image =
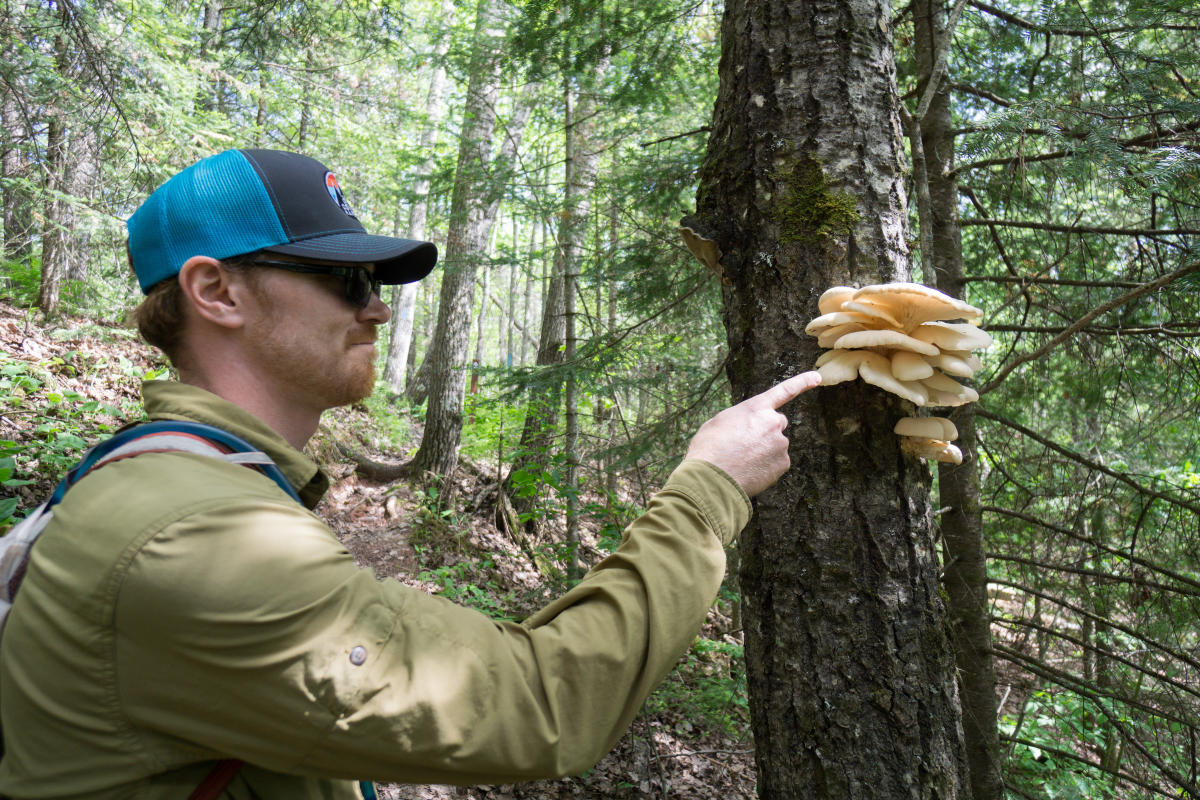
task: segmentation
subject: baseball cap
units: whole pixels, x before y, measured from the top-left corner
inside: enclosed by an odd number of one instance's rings
[[[202,160],[180,172],[154,191],[127,221],[129,255],[143,293],[164,279],[174,276],[189,258],[200,255],[223,259],[260,250],[292,256],[351,263],[375,262],[375,276],[384,284],[408,283],[426,277],[437,261],[437,248],[428,242],[368,234],[346,200],[336,176],[319,161],[300,154],[278,150],[248,149],[226,151]]]

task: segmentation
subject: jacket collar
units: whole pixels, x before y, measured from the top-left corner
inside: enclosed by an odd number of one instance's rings
[[[208,391],[192,385],[173,381],[144,381],[142,387],[142,394],[147,415],[153,420],[184,420],[204,423],[221,428],[244,439],[267,454],[276,464],[296,490],[305,506],[311,509],[317,504],[329,487],[329,480],[314,461],[290,445],[282,436],[260,419],[244,409]]]

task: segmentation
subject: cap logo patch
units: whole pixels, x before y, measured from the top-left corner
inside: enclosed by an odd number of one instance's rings
[[[346,200],[335,175],[331,172],[326,171],[324,180],[326,189],[332,199],[344,213],[351,217],[357,218]]]

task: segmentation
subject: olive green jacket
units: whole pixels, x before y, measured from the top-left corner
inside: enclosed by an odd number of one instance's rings
[[[7,751],[0,765],[0,794],[20,798],[185,798],[220,758],[237,757],[247,763],[225,792],[227,798],[357,798],[357,779],[414,783],[497,783],[577,773],[596,762],[623,733],[644,699],[692,642],[724,575],[724,549],[750,517],[749,499],[724,472],[701,461],[685,461],[626,532],[618,550],[598,564],[579,585],[521,624],[504,623],[359,568],[324,523],[259,472],[217,459],[185,453],[150,453],[110,464],[84,478],[68,493],[36,547],[0,645],[0,710]],[[180,383],[150,382],[143,387],[147,411],[153,419],[185,419],[219,425],[269,453],[311,509],[328,486],[317,466],[253,415],[201,389]]]

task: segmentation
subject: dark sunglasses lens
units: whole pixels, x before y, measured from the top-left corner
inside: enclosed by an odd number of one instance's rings
[[[380,285],[366,269],[360,268],[354,270],[352,274],[346,277],[346,296],[349,302],[360,308],[364,308],[369,304],[372,292],[378,294]]]

